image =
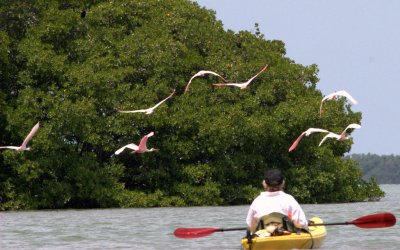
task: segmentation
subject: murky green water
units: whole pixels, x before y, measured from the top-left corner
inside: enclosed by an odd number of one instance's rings
[[[161,249],[165,250],[176,249],[240,249],[240,240],[246,233],[241,231],[217,232],[206,237],[194,239],[177,239],[172,233],[177,227],[205,227],[222,228],[245,227],[245,217],[249,206],[232,206],[226,207],[159,208],[139,209],[54,210],[44,211],[10,212],[0,212],[0,249]],[[327,227],[328,233],[322,249],[400,249],[400,228],[397,223],[394,227],[379,229],[362,229],[352,225]],[[398,219],[400,215],[400,185],[381,185],[382,189],[387,192],[387,196],[379,202],[373,202],[342,204],[302,205],[307,217],[319,216],[326,222],[341,222],[350,221],[364,215],[385,212],[392,212]]]

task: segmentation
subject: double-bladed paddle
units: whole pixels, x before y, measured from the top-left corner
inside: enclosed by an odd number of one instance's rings
[[[328,223],[310,224],[310,226],[319,226],[342,225],[354,225],[360,228],[379,228],[390,227],[396,224],[396,218],[393,214],[389,213],[381,213],[379,214],[373,214],[361,217],[351,221],[346,222],[334,223]],[[240,228],[182,228],[178,228],[174,231],[174,235],[179,238],[197,238],[204,237],[216,232],[233,231],[243,231],[248,228],[242,227]]]

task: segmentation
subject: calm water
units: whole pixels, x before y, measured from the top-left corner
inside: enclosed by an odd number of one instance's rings
[[[174,249],[240,249],[240,240],[246,233],[241,231],[217,232],[206,237],[194,239],[177,239],[172,233],[177,227],[207,227],[220,228],[245,227],[244,221],[248,206],[233,206],[229,207],[160,208],[140,209],[67,210],[32,211],[24,212],[0,212],[0,249],[161,249],[165,250]],[[322,249],[400,249],[400,228],[397,223],[394,227],[379,229],[362,229],[352,225],[327,227],[328,233]],[[304,210],[308,217],[319,216],[326,222],[342,222],[349,221],[368,214],[388,212],[394,213],[398,219],[400,215],[400,185],[381,185],[382,189],[387,192],[386,197],[379,202],[374,202],[343,204],[311,205],[303,205]]]

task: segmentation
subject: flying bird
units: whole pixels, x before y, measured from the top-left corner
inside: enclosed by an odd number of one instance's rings
[[[334,132],[329,132],[321,141],[319,145],[320,146],[326,139],[331,138],[335,138],[339,141],[345,140],[349,138],[346,133],[347,130],[351,128],[353,129],[357,129],[361,128],[361,125],[353,123],[353,124],[348,125],[340,134],[332,133]]]
[[[144,136],[141,140],[139,144],[140,145],[137,145],[133,143],[126,145],[120,148],[116,151],[115,150],[115,155],[118,155],[127,148],[133,150],[132,153],[141,153],[150,152],[158,150],[159,149],[152,148],[148,149],[147,146],[147,142],[148,138],[154,135],[154,132],[150,132],[150,133]]]
[[[301,134],[293,143],[289,149],[289,153],[290,152],[295,149],[304,135],[306,136],[310,136],[309,135],[316,132],[329,133],[329,131],[324,129],[316,128],[310,128],[305,131],[301,133]]]
[[[322,110],[323,102],[327,100],[333,100],[337,98],[338,96],[342,96],[347,98],[351,103],[356,104],[357,104],[357,101],[347,92],[343,90],[339,91],[337,91],[327,95],[321,100],[320,109],[320,117],[322,114]]]
[[[123,113],[135,113],[142,112],[147,114],[148,115],[154,112],[155,109],[167,100],[172,97],[175,93],[175,88],[172,93],[166,98],[158,103],[154,106],[150,108],[146,109],[142,109],[129,111],[118,110],[118,112]]]
[[[266,64],[258,73],[247,81],[242,83],[216,83],[212,85],[217,86],[230,86],[239,87],[240,89],[244,89],[257,77],[262,73],[268,68],[269,64]]]
[[[212,71],[202,70],[196,73],[196,74],[192,76],[185,88],[184,94],[185,94],[189,91],[189,87],[193,79],[197,77],[201,77],[207,75],[205,74],[210,74],[216,76],[220,78],[225,82],[226,82],[226,79],[225,79],[220,75]]]
[[[13,149],[19,151],[31,150],[27,146],[28,143],[36,133],[38,131],[39,127],[39,121],[31,130],[24,140],[22,144],[19,146],[0,146],[0,149],[6,149],[4,148]]]

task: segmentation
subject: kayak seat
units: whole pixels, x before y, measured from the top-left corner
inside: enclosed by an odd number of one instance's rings
[[[284,227],[283,220],[284,222],[284,217],[288,217],[286,215],[276,212],[266,215],[262,216],[259,221],[257,228],[257,230],[261,230],[264,229],[270,225],[273,225],[277,227]]]
[[[301,231],[308,231],[305,229],[303,229],[295,227],[294,223],[285,215],[277,212],[275,212],[264,216],[260,218],[260,220],[256,230],[260,230],[265,229],[269,226],[272,225],[276,227],[279,232],[279,230],[283,231],[282,230],[295,233],[300,234]]]

